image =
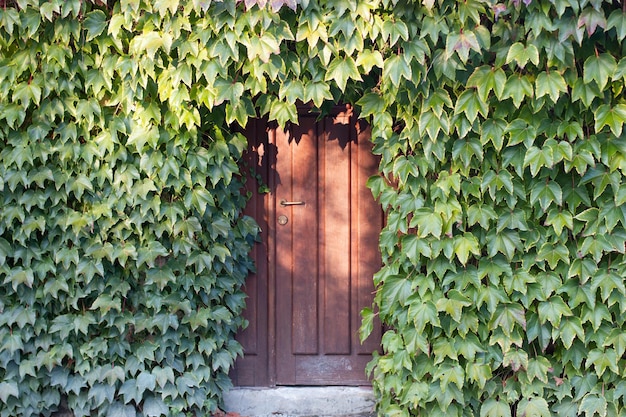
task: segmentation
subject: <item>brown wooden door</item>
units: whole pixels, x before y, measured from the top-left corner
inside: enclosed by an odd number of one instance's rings
[[[248,160],[267,182],[270,192],[253,199],[247,211],[261,223],[263,243],[256,250],[257,274],[247,281],[249,298],[246,316],[251,325],[240,337],[246,356],[235,365],[235,384],[242,385],[359,385],[368,383],[364,370],[380,340],[379,329],[362,345],[359,341],[360,309],[371,305],[374,291],[372,276],[379,269],[378,238],[382,222],[382,212],[365,185],[367,178],[377,171],[377,160],[371,153],[369,129],[344,107],[318,121],[317,115],[301,114],[299,126],[292,126],[288,132],[266,126],[259,121],[247,131],[252,150]]]

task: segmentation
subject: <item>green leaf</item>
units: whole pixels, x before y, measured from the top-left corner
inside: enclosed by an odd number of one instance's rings
[[[600,89],[596,83],[585,83],[582,78],[577,78],[573,85],[572,92],[572,101],[575,102],[581,100],[586,107],[590,107],[593,101],[597,97],[603,97],[603,93]]]
[[[121,300],[117,297],[113,298],[108,294],[100,294],[92,304],[89,310],[94,310],[99,309],[104,315],[112,309],[117,310],[115,311],[122,312],[121,304]]]
[[[544,260],[548,262],[550,268],[554,269],[560,262],[564,262],[566,264],[570,264],[569,252],[566,246],[561,244],[556,244],[545,242],[539,249],[537,256],[537,260]]]
[[[392,304],[398,302],[403,305],[412,293],[412,285],[410,280],[400,276],[391,276],[386,278],[381,288],[383,296],[388,303]]]
[[[551,323],[554,327],[558,328],[563,317],[569,317],[573,315],[571,310],[560,296],[552,296],[549,300],[539,303],[538,312],[539,319],[542,324],[547,321]]]
[[[500,68],[495,69],[488,66],[483,66],[475,69],[474,71],[467,81],[467,87],[476,87],[480,98],[483,102],[487,101],[490,92],[493,91],[495,95],[498,99],[502,99],[503,94],[507,79],[504,70]]]
[[[356,104],[361,107],[360,117],[366,117],[372,115],[378,114],[384,111],[386,107],[385,101],[380,94],[372,92],[366,94],[357,101]]]
[[[84,27],[87,29],[86,40],[88,42],[98,36],[104,31],[107,26],[107,17],[105,13],[101,10],[95,10],[86,14],[83,23]]]
[[[346,88],[347,80],[352,79],[358,81],[362,81],[361,77],[356,64],[353,58],[349,56],[342,58],[336,57],[330,64],[326,73],[325,81],[329,81],[331,80],[335,81],[339,89],[343,92]]]
[[[520,325],[525,331],[526,327],[526,322],[525,311],[523,307],[516,303],[509,303],[505,304],[501,304],[498,306],[493,314],[489,324],[490,329],[492,330],[498,327],[502,329],[503,333],[507,336],[511,335],[516,325]]]
[[[527,46],[524,46],[522,43],[518,42],[512,45],[509,49],[505,62],[507,64],[515,61],[520,68],[524,68],[529,61],[536,66],[540,65],[539,64],[539,52],[536,46],[531,43]]]
[[[151,395],[147,397],[144,401],[143,410],[145,417],[158,417],[162,415],[169,416],[169,410],[166,404],[161,399]]]
[[[604,374],[607,368],[615,374],[619,374],[620,372],[618,365],[618,360],[616,352],[614,349],[593,349],[589,351],[586,363],[586,367],[589,368],[593,365],[595,371],[599,378]]]
[[[606,30],[607,24],[606,16],[603,11],[598,10],[594,7],[586,7],[579,16],[578,23],[579,28],[585,27],[588,35],[589,36],[593,35],[599,26],[600,27]]]
[[[567,93],[567,85],[562,75],[555,71],[548,72],[542,71],[537,77],[535,85],[536,98],[540,98],[546,95],[548,95],[555,104],[562,93]]]
[[[413,323],[417,332],[421,333],[425,330],[427,326],[431,326],[440,327],[440,320],[439,320],[437,308],[433,302],[429,301],[424,302],[420,300],[419,302],[411,302],[407,311],[408,317]]]
[[[280,45],[278,40],[270,32],[266,32],[261,36],[253,35],[248,38],[246,43],[248,60],[252,62],[257,58],[264,62],[269,62],[270,58],[273,54],[280,54]]]
[[[498,218],[498,216],[494,209],[488,205],[478,204],[474,204],[468,207],[467,212],[468,225],[472,226],[477,223],[484,229],[488,230],[490,226],[490,222]]]
[[[583,70],[583,81],[588,84],[593,80],[597,83],[601,90],[604,90],[606,85],[610,78],[612,78],[617,67],[617,63],[614,57],[608,53],[604,53],[597,55],[592,55],[585,60]]]
[[[496,256],[498,252],[506,256],[507,260],[512,260],[517,250],[521,250],[523,248],[518,232],[510,230],[497,233],[494,231],[488,235],[487,244],[487,248],[489,256]]]
[[[137,377],[136,381],[137,385],[137,389],[140,396],[144,391],[152,392],[156,387],[156,378],[153,374],[146,371],[142,371]]]
[[[384,64],[382,54],[377,50],[372,50],[366,49],[358,54],[355,64],[363,68],[363,73],[367,74],[371,71],[373,67],[383,68]]]
[[[462,30],[461,32],[448,34],[446,41],[446,55],[449,59],[455,53],[457,53],[462,62],[466,63],[469,58],[470,51],[473,50],[479,53],[481,52],[481,48],[475,33],[469,30]]]
[[[461,236],[455,236],[453,245],[455,254],[461,263],[461,264],[465,265],[468,260],[470,252],[471,253],[479,257],[481,253],[478,240],[475,235],[469,233],[465,233]]]
[[[286,126],[288,122],[298,123],[298,115],[296,105],[295,103],[290,103],[278,100],[274,100],[271,105],[270,110],[269,116],[270,120],[276,120],[278,124],[282,127]]]
[[[4,381],[0,383],[0,399],[4,404],[8,404],[8,400],[10,396],[14,396],[17,400],[20,396],[17,382],[13,381]]]
[[[522,399],[518,405],[517,412],[520,417],[552,417],[552,414],[549,408],[547,401],[543,398],[537,397],[526,399]]]
[[[609,16],[607,23],[606,30],[615,29],[618,41],[622,41],[626,36],[626,14],[621,10],[614,10]]]
[[[304,102],[313,102],[317,108],[321,107],[325,100],[332,100],[333,98],[328,84],[324,82],[320,81],[311,81],[305,85],[304,96]]]
[[[455,105],[455,114],[464,113],[471,124],[475,121],[479,112],[483,117],[487,117],[489,111],[487,105],[474,90],[469,89],[466,90],[459,96]]]
[[[620,104],[622,103],[612,106],[605,104],[599,106],[594,113],[595,123],[594,127],[596,132],[600,132],[604,126],[609,126],[611,131],[614,135],[619,137],[622,132],[623,125],[626,120],[626,104]]]
[[[401,79],[403,78],[410,81],[412,80],[412,71],[410,66],[407,62],[403,55],[393,55],[384,61],[383,72],[383,78],[390,79],[393,85],[397,87],[400,86]]]
[[[545,212],[551,204],[557,204],[558,206],[562,206],[563,200],[563,193],[559,184],[554,181],[550,181],[547,183],[536,182],[531,190],[530,199],[531,204],[535,204],[538,202],[542,210]]]
[[[570,349],[573,345],[573,341],[577,338],[584,343],[585,337],[585,332],[582,323],[581,319],[578,317],[569,317],[562,319],[561,326],[559,330],[561,339],[566,349]]]
[[[501,98],[503,99],[511,98],[516,108],[519,108],[524,99],[533,97],[534,91],[532,83],[527,75],[516,74],[512,74],[507,80],[502,93]]]
[[[545,224],[553,227],[557,235],[559,235],[562,233],[564,226],[571,230],[573,230],[573,217],[571,213],[567,211],[563,211],[555,209],[551,209],[548,214],[546,220]]]
[[[443,227],[443,221],[440,214],[436,213],[431,209],[426,208],[422,208],[415,211],[413,215],[415,223],[411,223],[416,225],[418,229],[417,235],[419,238],[423,238],[429,235],[432,235],[438,239],[441,235]]]
[[[136,410],[134,406],[129,405],[125,405],[117,401],[110,405],[107,415],[107,417],[137,417]]]
[[[596,415],[600,417],[607,417],[607,400],[603,395],[597,394],[587,393],[582,399],[579,406],[578,411],[579,415],[585,414],[586,417],[592,417]]]
[[[554,163],[554,159],[553,150],[550,146],[545,146],[541,149],[535,146],[530,146],[527,150],[524,158],[524,162],[523,166],[525,167],[530,166],[531,175],[535,177],[541,168],[544,167],[552,170]]]

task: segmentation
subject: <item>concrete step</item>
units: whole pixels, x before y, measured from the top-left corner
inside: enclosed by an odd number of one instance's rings
[[[235,388],[224,395],[225,409],[226,413],[235,413],[245,417],[371,417],[375,416],[375,399],[371,388],[353,387],[278,387],[274,388]]]

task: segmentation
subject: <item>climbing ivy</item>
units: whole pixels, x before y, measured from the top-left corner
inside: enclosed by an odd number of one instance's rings
[[[359,99],[363,116],[372,116],[375,151],[382,156],[381,174],[368,183],[388,214],[380,245],[385,267],[374,277],[379,289],[375,299],[383,322],[391,326],[382,339],[383,351],[370,366],[380,398],[379,410],[386,415],[473,416],[487,417],[612,416],[625,414],[625,268],[624,149],[624,25],[626,15],[622,4],[599,1],[513,1],[500,3],[470,0],[462,2],[425,1],[420,4],[395,5],[394,14],[408,34],[385,59],[380,86]],[[373,311],[367,310],[364,332],[370,325]]]
[[[0,344],[0,416],[32,416],[69,408],[77,416],[203,415],[213,411],[230,383],[226,375],[240,349],[232,335],[243,325],[241,284],[252,266],[247,254],[258,227],[242,214],[244,178],[238,165],[247,143],[238,132],[251,118],[264,116],[284,126],[297,122],[297,102],[311,103],[322,112],[335,102],[350,102],[371,124],[375,153],[381,156],[380,171],[368,184],[387,214],[380,240],[383,268],[374,278],[377,288],[374,309],[365,309],[362,336],[367,336],[377,315],[387,329],[370,368],[380,414],[484,417],[621,416],[626,408],[625,242],[626,238],[624,124],[626,120],[624,39],[626,32],[624,4],[598,0],[422,0],[239,1],[181,0],[143,1],[19,0],[0,2]]]
[[[70,410],[73,416],[115,416],[206,415],[217,407],[222,392],[231,385],[227,375],[241,348],[232,338],[243,322],[244,295],[240,288],[252,265],[247,256],[258,227],[241,213],[245,202],[237,162],[247,145],[244,137],[224,128],[223,113],[198,105],[199,96],[210,93],[195,82],[200,42],[191,38],[192,4],[179,12],[174,2],[120,2],[112,6],[67,0],[43,2],[29,0],[6,4],[0,12],[0,288],[0,416],[40,416]]]

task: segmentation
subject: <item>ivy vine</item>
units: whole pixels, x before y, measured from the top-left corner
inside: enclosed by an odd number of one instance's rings
[[[247,144],[234,125],[245,126],[251,117],[267,117],[281,124],[297,123],[296,102],[312,103],[321,110],[337,102],[351,102],[371,122],[374,152],[381,156],[380,173],[368,183],[388,216],[379,240],[384,266],[374,278],[378,288],[374,308],[365,310],[362,335],[367,336],[377,314],[388,329],[370,367],[380,415],[482,416],[486,417],[623,416],[626,394],[625,258],[626,222],[624,182],[626,101],[624,97],[626,17],[622,3],[597,0],[423,0],[237,1],[183,0],[18,0],[0,2],[0,310],[0,416],[48,415],[67,407],[77,416],[203,415],[213,411],[230,383],[227,374],[241,348],[232,338],[242,323],[243,282],[252,265],[247,253],[258,230],[253,220],[242,215],[244,174],[238,164]]]

